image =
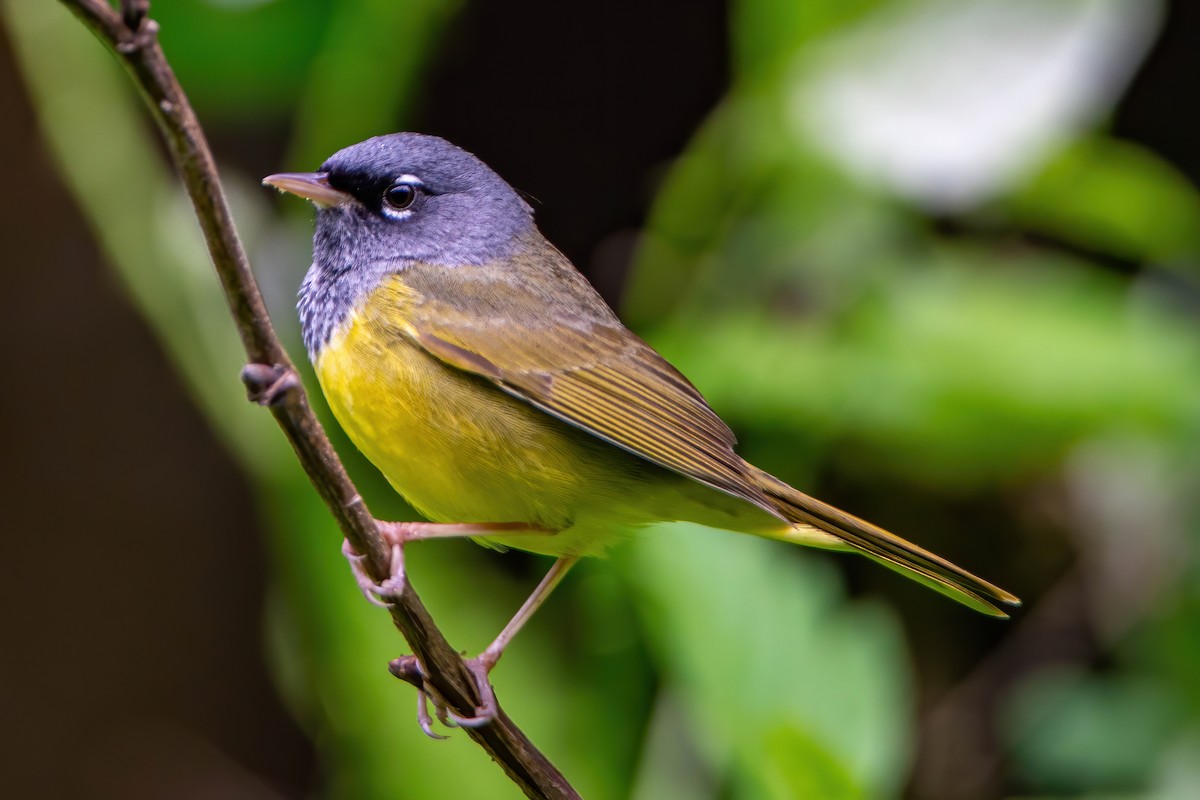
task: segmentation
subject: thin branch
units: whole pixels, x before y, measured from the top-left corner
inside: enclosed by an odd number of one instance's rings
[[[249,359],[243,378],[253,398],[269,406],[312,482],[331,511],[354,550],[365,556],[363,566],[377,582],[387,577],[390,558],[375,521],[355,489],[307,401],[293,365],[275,333],[235,229],[206,138],[156,39],[158,25],[149,17],[147,0],[124,0],[120,13],[103,0],[62,0],[125,64],[149,105],[191,199],[220,282]],[[452,649],[407,581],[402,595],[393,601],[391,616],[419,660],[433,689],[459,715],[472,717],[478,700],[475,684],[461,657]],[[579,796],[549,760],[528,739],[501,709],[490,724],[464,731],[490,754],[527,796],[535,798],[575,798]]]

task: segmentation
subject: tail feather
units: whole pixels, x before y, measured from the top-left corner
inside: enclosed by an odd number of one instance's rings
[[[796,539],[801,543],[812,537],[812,527],[830,535],[852,550],[858,552],[975,610],[991,616],[1007,618],[1008,614],[1000,605],[1019,606],[1021,602],[1017,597],[970,573],[942,558],[882,529],[832,506],[802,493],[765,472],[755,469],[754,476],[759,486],[784,518],[802,528],[806,533]]]

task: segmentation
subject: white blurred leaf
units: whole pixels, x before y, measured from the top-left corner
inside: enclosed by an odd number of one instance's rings
[[[805,60],[793,97],[793,115],[798,127],[852,173],[938,210],[959,210],[979,204],[1027,174],[1068,137],[1094,124],[1109,111],[1144,55],[1158,27],[1161,6],[1154,0],[924,0],[898,4],[827,43],[811,60]]]

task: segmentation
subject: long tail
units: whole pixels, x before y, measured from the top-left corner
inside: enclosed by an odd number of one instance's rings
[[[856,551],[977,611],[996,617],[1007,618],[1008,614],[998,605],[1019,606],[1021,602],[1017,597],[983,580],[948,561],[876,526],[802,493],[765,472],[752,467],[752,474],[759,486],[786,519],[802,527],[793,536],[783,533],[778,538],[804,543]]]

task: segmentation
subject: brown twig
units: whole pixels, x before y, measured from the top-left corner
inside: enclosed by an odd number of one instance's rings
[[[74,14],[116,54],[132,74],[166,140],[192,202],[220,282],[249,359],[243,377],[252,398],[268,406],[290,442],[314,486],[326,502],[351,546],[365,557],[363,566],[377,582],[388,576],[389,556],[375,521],[355,489],[309,405],[290,360],[273,329],[234,226],[206,138],[156,39],[157,25],[148,15],[148,0],[123,0],[120,13],[103,0],[62,0]],[[461,657],[452,649],[407,581],[403,592],[391,605],[391,616],[419,660],[427,680],[451,709],[462,716],[473,716],[477,701],[474,682]],[[549,760],[528,739],[501,709],[490,724],[464,731],[490,754],[527,796],[537,798],[575,798],[579,796]]]

